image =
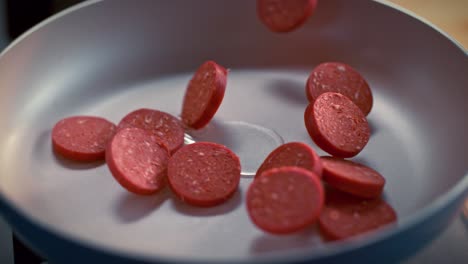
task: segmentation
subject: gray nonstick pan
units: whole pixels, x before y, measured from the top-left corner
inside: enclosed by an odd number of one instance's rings
[[[347,263],[351,262],[392,263],[414,254],[446,228],[458,214],[468,191],[468,139],[468,60],[466,51],[441,31],[415,17],[384,2],[332,0],[320,1],[316,12],[299,30],[286,34],[272,33],[257,19],[255,1],[245,0],[230,1],[208,0],[192,1],[116,0],[112,1],[89,1],[71,8],[40,24],[13,42],[0,56],[0,211],[22,240],[53,263],[307,263]],[[309,73],[318,64],[326,61],[341,61],[353,66],[367,79],[373,92],[374,106],[368,117],[372,132],[368,145],[353,159],[373,167],[386,178],[384,198],[398,213],[398,223],[351,241],[324,242],[314,227],[289,236],[269,235],[256,228],[248,218],[245,205],[245,194],[257,167],[269,152],[283,142],[301,141],[311,145],[321,155],[325,154],[312,141],[304,126],[303,115],[307,102],[304,87]],[[51,149],[51,129],[58,120],[73,115],[98,115],[117,123],[124,115],[138,108],[154,108],[179,116],[186,86],[196,68],[207,60],[213,60],[229,69],[228,82],[224,99],[213,121],[203,131],[187,132],[186,141],[212,141],[225,144],[240,156],[244,168],[239,190],[227,203],[211,208],[196,208],[177,201],[169,189],[155,195],[143,197],[128,193],[112,177],[105,163],[75,163],[56,156]]]

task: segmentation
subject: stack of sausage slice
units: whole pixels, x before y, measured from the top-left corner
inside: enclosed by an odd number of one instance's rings
[[[305,128],[317,146],[331,155],[321,157],[305,142],[291,142],[281,145],[269,154],[259,168],[247,192],[246,203],[249,217],[255,225],[264,231],[275,234],[287,234],[297,232],[317,224],[325,238],[333,240],[345,239],[371,231],[396,221],[396,213],[381,197],[385,183],[384,177],[374,170],[362,164],[345,159],[358,155],[370,140],[371,132],[366,117],[372,109],[373,99],[369,85],[361,75],[349,65],[338,62],[325,62],[314,68],[307,79],[305,93],[309,103],[304,112]],[[116,125],[104,118],[92,116],[75,116],[60,120],[54,127],[52,133],[52,143],[54,151],[65,158],[82,162],[105,160],[112,175],[121,186],[130,192],[140,195],[151,195],[157,193],[167,185],[180,200],[193,206],[206,207],[218,205],[226,201],[237,191],[241,175],[241,164],[236,154],[223,145],[209,142],[199,142],[184,146],[184,134],[186,129],[201,129],[211,121],[221,104],[227,84],[227,70],[213,61],[207,61],[200,66],[188,84],[183,100],[180,119],[168,113],[154,109],[139,109],[129,113]],[[298,29],[314,13],[318,0],[257,0],[257,13],[262,23],[273,32],[284,33]]]
[[[213,61],[207,61],[199,67],[187,87],[183,103],[180,120],[168,113],[153,109],[139,109],[131,112],[122,118],[117,126],[103,118],[91,116],[78,116],[66,118],[58,122],[53,129],[52,134],[53,150],[67,159],[79,161],[96,161],[105,159],[110,171],[119,184],[130,192],[140,195],[151,195],[157,193],[169,183],[170,188],[182,201],[195,206],[215,206],[229,199],[236,191],[240,181],[241,168],[239,158],[231,150],[219,144],[208,142],[199,142],[184,146],[184,133],[186,128],[199,129],[207,125],[214,116],[222,101],[226,86],[227,70]]]

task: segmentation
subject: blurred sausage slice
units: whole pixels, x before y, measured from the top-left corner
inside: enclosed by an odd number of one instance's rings
[[[305,23],[308,18],[312,15],[316,8],[317,0],[257,0],[257,14],[261,22],[273,32],[290,32],[298,28]]]
[[[379,198],[371,200],[362,199],[333,189],[327,189],[326,194],[326,202],[319,219],[319,224],[320,230],[326,239],[331,240],[340,240],[345,239],[366,233],[380,228],[389,224],[394,223],[397,219],[397,215],[393,208],[383,200]]]

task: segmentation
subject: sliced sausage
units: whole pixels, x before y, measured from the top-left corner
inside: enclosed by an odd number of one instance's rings
[[[338,62],[327,62],[319,65],[312,70],[306,84],[306,94],[309,101],[312,102],[321,94],[327,92],[335,92],[343,94],[352,100],[363,112],[367,116],[371,110],[373,103],[373,97],[369,85],[362,75],[350,66],[346,64]]]
[[[397,215],[393,208],[383,200],[379,198],[371,200],[362,199],[336,190],[327,189],[325,206],[323,209],[319,219],[319,228],[324,237],[329,240],[342,240],[372,231],[397,221]]]
[[[106,146],[116,131],[116,126],[111,122],[103,118],[92,116],[75,116],[71,117],[65,118],[56,123],[52,131],[52,145],[55,152],[68,159],[78,161],[96,161],[104,159]]]
[[[139,128],[123,128],[118,131],[112,139],[108,146],[106,153],[106,161],[110,171],[114,177],[122,187],[133,193],[141,195],[148,195],[153,194],[162,189],[165,185],[167,174],[167,165],[169,157],[169,152],[165,145],[159,142],[159,138],[150,132]]]
[[[275,234],[283,234],[292,233],[303,229],[316,222],[322,209],[324,201],[324,193],[323,188],[318,176],[314,173],[303,168],[297,167],[282,167],[280,168],[274,168],[264,172],[253,181],[248,190],[246,199],[248,213],[250,218],[257,227],[267,232]]]
[[[199,67],[187,87],[183,101],[181,117],[185,125],[194,129],[199,129],[207,125],[213,117],[218,109],[223,99],[227,82],[227,70],[213,61],[207,61]]]
[[[317,0],[257,0],[257,14],[261,22],[273,32],[290,32],[298,28],[305,23],[307,19],[311,16],[316,8]]]
[[[333,157],[322,157],[323,171],[323,179],[328,185],[345,192],[364,198],[376,198],[381,195],[385,184],[385,178],[378,172],[360,163]]]
[[[322,173],[322,166],[320,158],[312,148],[308,145],[304,143],[300,142],[292,142],[281,145],[270,153],[261,165],[257,171],[256,177],[265,171],[272,168],[276,168],[286,166],[295,166],[304,168],[314,172],[317,176],[321,177]]]
[[[168,166],[168,174],[169,184],[174,193],[183,201],[194,206],[206,207],[218,205],[226,201],[234,194],[238,187],[240,180],[241,167],[239,158],[228,148],[220,144],[208,142],[197,142],[183,147],[179,150],[170,158]]]
[[[152,132],[159,140],[161,142],[165,144],[172,154],[184,144],[184,127],[180,120],[173,116],[165,112],[151,109],[142,108],[134,111],[128,114],[122,119],[118,125],[118,129],[133,127],[140,128]]]
[[[312,103],[307,107],[304,116],[305,125],[309,134],[316,144],[325,151],[334,156],[345,158],[352,157],[358,154],[365,146],[369,140],[370,136],[370,129],[366,118],[361,110],[348,98],[340,93],[328,92],[322,94]]]

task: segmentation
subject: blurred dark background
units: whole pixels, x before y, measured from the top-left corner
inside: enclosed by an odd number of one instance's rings
[[[50,16],[64,9],[73,5],[85,1],[83,0],[6,0],[5,5],[6,21],[7,33],[10,40],[14,39],[33,26]]]

